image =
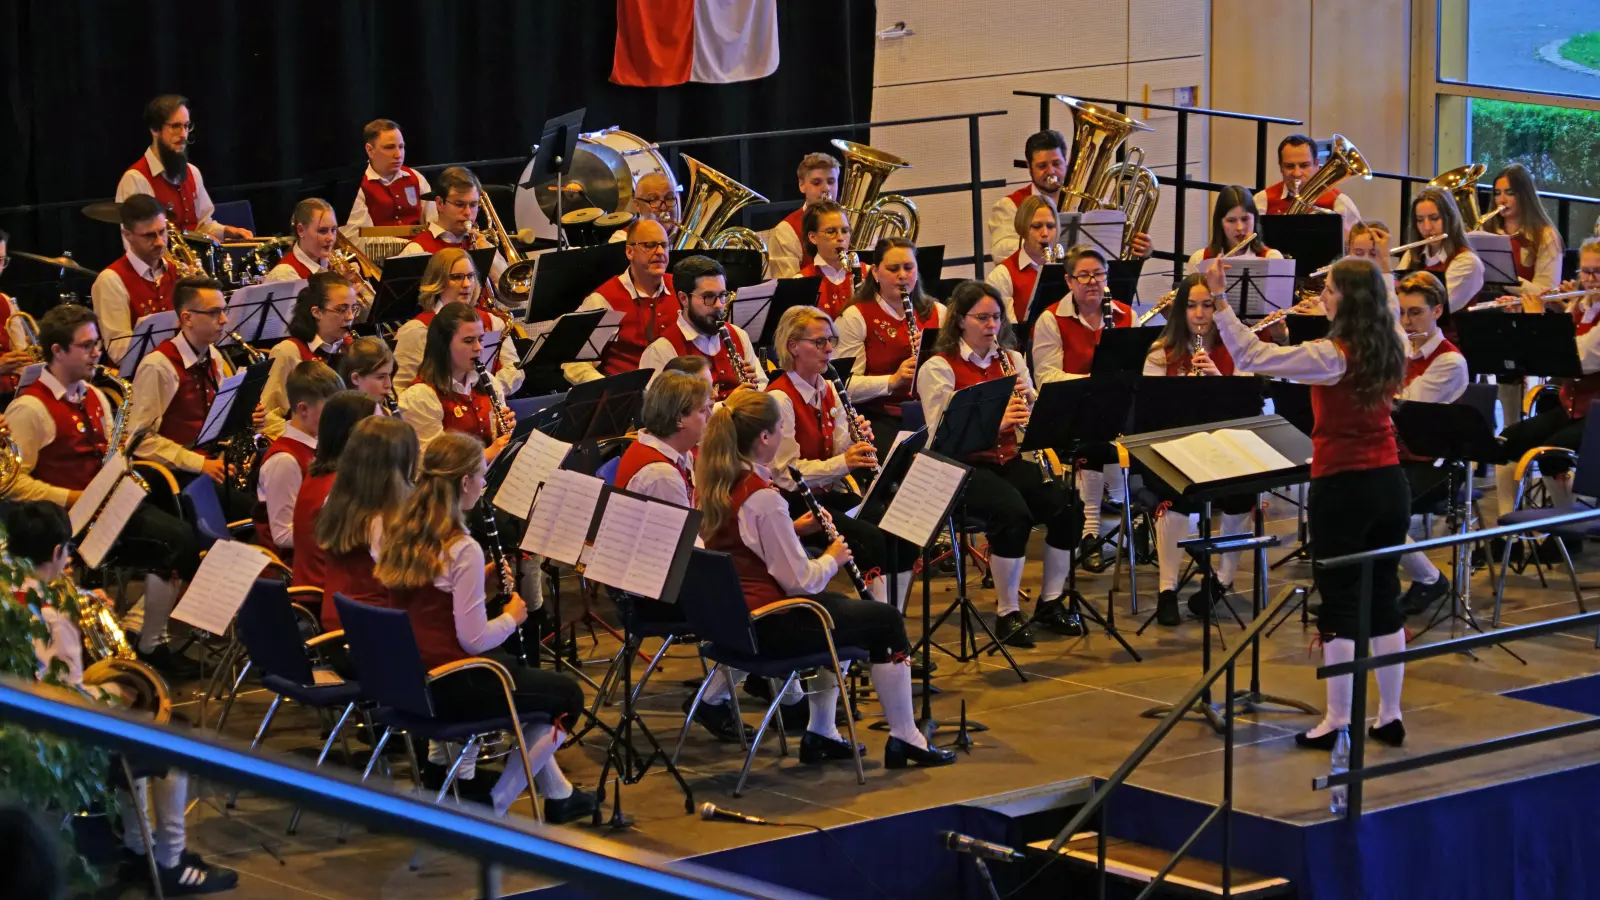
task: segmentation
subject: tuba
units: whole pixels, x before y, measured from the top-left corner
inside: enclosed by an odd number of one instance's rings
[[[682,212],[673,246],[673,250],[692,250],[703,247],[714,249],[731,248],[756,250],[765,255],[767,251],[765,240],[756,232],[748,228],[727,225],[740,209],[752,203],[768,203],[767,198],[692,157],[683,154],[682,158],[689,172],[689,183],[682,205]]]
[[[1141,148],[1132,147],[1123,162],[1111,166],[1107,174],[1112,186],[1109,203],[1123,212],[1125,219],[1124,235],[1120,259],[1131,260],[1137,256],[1131,247],[1134,234],[1147,233],[1160,200],[1160,182],[1151,169],[1143,165],[1145,154]]]
[[[1472,229],[1476,229],[1485,218],[1481,214],[1478,199],[1478,181],[1487,171],[1487,165],[1477,163],[1452,169],[1437,175],[1427,183],[1427,187],[1441,188],[1449,192],[1455,201],[1461,214],[1463,223]]]
[[[68,576],[53,586],[61,592],[74,595],[77,612],[76,622],[81,634],[87,664],[82,675],[82,683],[87,686],[115,683],[132,693],[131,707],[152,713],[158,725],[170,722],[172,702],[168,685],[158,672],[140,660],[127,639],[115,610],[104,597],[75,585]]]
[[[1057,212],[1081,212],[1118,206],[1115,197],[1119,183],[1128,179],[1133,167],[1125,168],[1116,163],[1116,152],[1135,131],[1154,131],[1153,127],[1123,114],[1063,95],[1054,98],[1068,107],[1073,118],[1073,137],[1066,178],[1062,185],[1064,195]]]
[[[894,170],[912,167],[906,160],[864,144],[834,138],[831,142],[843,155],[843,168],[839,190],[839,202],[846,214],[852,230],[852,245],[860,247],[873,247],[884,237],[901,237],[915,241],[920,228],[918,208],[907,198],[898,194],[880,194],[884,182]]]
[[[1334,134],[1331,139],[1328,160],[1318,171],[1299,186],[1288,210],[1288,214],[1308,214],[1333,212],[1316,206],[1315,201],[1322,193],[1350,177],[1355,175],[1369,181],[1372,177],[1372,170],[1354,144],[1340,134]]]

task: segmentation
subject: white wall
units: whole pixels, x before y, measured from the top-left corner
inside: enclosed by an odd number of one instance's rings
[[[1011,187],[986,190],[984,207],[1026,181],[1025,171],[1014,167],[1027,136],[1038,129],[1038,99],[1011,95],[1018,89],[1172,104],[1174,87],[1196,86],[1199,106],[1208,99],[1208,0],[1067,0],[1047,5],[1025,0],[877,0],[879,32],[903,21],[913,36],[878,39],[872,114],[875,121],[987,110],[1009,110],[1008,116],[981,120],[982,179],[1005,179]],[[915,167],[890,176],[884,190],[971,181],[966,121],[874,129],[870,143],[909,160]],[[947,259],[972,253],[970,194],[962,193],[916,199],[922,218],[921,244],[945,244]],[[1129,142],[1144,147],[1147,163],[1160,178],[1174,172],[1176,115],[1132,107],[1128,112],[1156,127],[1155,133],[1138,134]],[[1209,136],[1203,117],[1193,117],[1189,141],[1189,177],[1206,177]],[[1170,245],[1173,209],[1170,190],[1165,191],[1152,230],[1158,248]],[[1191,191],[1186,230],[1191,237],[1203,233],[1206,212]],[[1052,113],[1051,126],[1071,135],[1069,111],[1058,104]],[[1140,291],[1145,297],[1159,296],[1169,278],[1157,275]],[[1146,274],[1170,269],[1155,260],[1146,265]],[[944,277],[971,274],[970,269],[945,268]]]

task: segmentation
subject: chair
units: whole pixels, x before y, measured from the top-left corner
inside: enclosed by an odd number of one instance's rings
[[[594,476],[604,481],[609,485],[615,486],[615,477],[620,465],[620,456],[603,462]]]
[[[342,632],[328,632],[303,642],[283,583],[274,579],[258,579],[235,618],[235,633],[250,658],[245,667],[255,667],[260,674],[262,685],[275,695],[252,740],[251,749],[258,747],[281,704],[285,699],[317,709],[325,720],[329,710],[343,708],[319,753],[315,765],[321,766],[336,739],[343,740],[344,727],[361,697],[360,683],[341,680],[329,671],[314,669],[306,650],[342,640]],[[294,835],[300,818],[300,809],[296,807],[287,832]],[[348,743],[343,741],[346,763],[354,764]]]
[[[228,523],[213,481],[209,478],[197,477],[182,488],[177,497],[185,520],[192,523],[199,538],[202,551],[206,550],[218,540],[248,540],[254,535],[254,523],[251,519]]]
[[[839,672],[841,661],[867,661],[867,651],[853,647],[836,648],[832,636],[833,621],[824,607],[808,598],[787,598],[750,612],[730,555],[696,548],[677,596],[691,630],[700,638],[700,655],[714,664],[693,698],[671,759],[675,765],[704,693],[719,668],[731,668],[774,680],[773,698],[753,739],[746,747],[746,758],[732,796],[739,798],[766,729],[773,720],[784,692],[805,671],[828,666]],[[777,613],[818,616],[827,632],[827,651],[798,657],[776,658],[762,654],[755,641],[753,622]],[[853,716],[845,716],[859,784],[866,783]],[[735,720],[742,721],[737,690],[730,692]],[[780,755],[788,755],[781,719],[778,723]]]
[[[543,823],[543,813],[523,735],[523,724],[549,724],[548,714],[516,711],[511,673],[500,663],[483,657],[467,657],[429,670],[424,668],[407,612],[368,605],[335,593],[334,597],[353,666],[361,673],[361,696],[375,705],[372,718],[383,728],[361,780],[367,780],[389,740],[397,731],[403,732],[415,783],[415,794],[422,797],[421,770],[415,748],[415,738],[444,742],[467,740],[465,745],[452,761],[434,802],[441,802],[451,788],[465,756],[488,737],[504,731],[511,731],[528,780],[526,791],[536,819]],[[477,721],[457,722],[439,719],[431,696],[430,685],[442,677],[472,669],[485,669],[497,675],[505,691],[507,715]]]
[[[252,208],[249,200],[234,200],[215,204],[212,219],[220,224],[240,228],[254,232],[255,226]]]

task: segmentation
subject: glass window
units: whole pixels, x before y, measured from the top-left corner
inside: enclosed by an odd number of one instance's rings
[[[1439,80],[1600,99],[1600,21],[1595,0],[1439,0]]]
[[[1467,159],[1488,166],[1485,182],[1508,163],[1520,163],[1529,169],[1540,191],[1600,198],[1600,112],[1480,98],[1459,98],[1467,105],[1466,128]],[[1600,204],[1572,204],[1565,236],[1567,247],[1575,246],[1584,236],[1593,235]],[[1545,204],[1552,221],[1557,221],[1557,201],[1546,198]]]

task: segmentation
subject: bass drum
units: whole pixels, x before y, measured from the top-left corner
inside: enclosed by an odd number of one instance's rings
[[[567,177],[569,191],[562,204],[564,211],[587,207],[598,207],[607,213],[632,211],[633,184],[644,175],[661,174],[667,178],[675,194],[679,192],[679,185],[662,153],[650,142],[632,133],[614,127],[580,136],[576,146],[572,168]],[[555,192],[548,190],[551,181],[529,188],[517,187],[514,208],[517,228],[532,228],[538,237],[554,239]],[[531,159],[518,180],[519,185],[532,179],[533,163]],[[575,184],[582,192],[571,189]]]

